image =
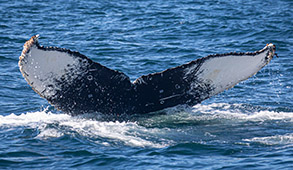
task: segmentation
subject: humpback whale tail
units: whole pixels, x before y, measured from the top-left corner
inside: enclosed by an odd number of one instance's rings
[[[147,113],[182,104],[186,104],[192,106],[227,89],[231,88],[238,83],[249,78],[255,74],[262,68],[269,63],[275,54],[276,47],[272,44],[268,44],[262,49],[256,52],[238,53],[234,52],[223,54],[210,55],[173,68],[168,69],[161,72],[144,75],[131,82],[128,76],[121,72],[110,69],[92,60],[78,52],[56,47],[44,47],[39,45],[38,40],[38,35],[32,37],[24,45],[22,53],[19,59],[19,67],[22,74],[32,89],[51,104],[61,111],[72,114],[78,114],[94,112],[99,112],[105,114],[120,114]]]

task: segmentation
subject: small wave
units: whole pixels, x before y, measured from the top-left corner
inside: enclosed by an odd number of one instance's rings
[[[242,141],[249,142],[258,143],[266,145],[284,145],[293,144],[293,134],[291,133],[283,135],[279,135],[264,137],[255,137],[251,139],[245,139]]]
[[[60,133],[57,129],[49,128],[47,129],[45,129],[38,134],[37,137],[37,138],[44,139],[50,138],[54,137],[52,138],[57,138],[62,136],[65,134],[61,132]]]
[[[168,127],[178,125],[192,125],[215,124],[224,124],[252,122],[261,122],[274,121],[289,122],[289,123],[293,122],[293,112],[280,112],[269,110],[266,108],[257,107],[245,104],[235,104],[219,103],[209,104],[210,105],[199,104],[192,107],[176,107],[165,109],[165,114],[155,115],[140,122],[142,125],[150,127]]]
[[[207,117],[209,117],[213,118],[228,119],[232,119],[242,121],[258,121],[277,120],[281,120],[291,122],[293,122],[293,113],[291,112],[281,112],[271,111],[265,108],[262,108],[248,105],[244,104],[237,104],[217,103],[213,103],[215,104],[205,105],[197,105],[193,107],[193,112],[196,113],[200,113],[204,116],[211,115]]]

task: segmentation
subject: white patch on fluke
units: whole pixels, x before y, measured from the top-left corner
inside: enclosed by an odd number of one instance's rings
[[[198,77],[202,79],[207,83],[212,85],[215,88],[212,95],[216,94],[226,89],[230,88],[239,82],[248,78],[252,76],[260,70],[263,66],[266,54],[262,53],[255,56],[250,56],[246,55],[242,56],[232,56],[220,57],[212,58],[206,61],[201,67],[199,72],[203,72]]]
[[[192,74],[197,77],[197,81],[191,84],[191,89],[195,89],[202,84],[206,84],[211,86],[213,90],[208,94],[211,96],[215,95],[227,89],[231,88],[240,82],[247,79],[255,74],[268,63],[272,58],[274,54],[274,49],[273,51],[274,45],[269,43],[260,53],[254,55],[248,54],[239,55],[239,54],[235,55],[231,54],[220,56],[206,58],[196,73],[193,73],[193,69],[194,71],[198,65],[195,65],[194,67],[186,69],[186,76],[190,76]]]
[[[40,49],[34,44],[30,49],[25,55],[27,55],[24,60],[20,66],[21,71],[25,73],[24,75],[26,79],[30,84],[33,88],[35,90],[43,96],[46,97],[53,97],[56,93],[56,91],[60,88],[56,86],[56,80],[61,81],[61,77],[63,78],[62,81],[66,81],[66,84],[70,84],[73,79],[81,75],[80,69],[82,64],[86,65],[77,59],[79,58],[73,56],[68,53],[54,50],[54,51]],[[69,69],[73,68],[72,71]]]

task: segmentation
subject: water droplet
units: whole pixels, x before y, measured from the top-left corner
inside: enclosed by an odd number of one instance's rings
[[[164,101],[160,101],[160,104],[164,104]]]
[[[163,93],[164,91],[165,90],[160,90],[159,93]]]
[[[175,87],[177,89],[181,88],[180,87],[180,85],[176,84]]]
[[[90,94],[89,93],[88,98],[92,98],[93,96],[94,95]]]
[[[88,75],[87,78],[89,81],[93,80],[93,76],[92,75]]]

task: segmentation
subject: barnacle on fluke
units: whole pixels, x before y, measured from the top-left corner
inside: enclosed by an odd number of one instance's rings
[[[20,71],[30,86],[42,97],[46,99],[54,106],[61,111],[72,114],[80,114],[94,112],[99,112],[105,114],[122,114],[145,113],[156,111],[169,107],[184,104],[191,106],[197,104],[206,99],[234,86],[241,81],[245,80],[257,73],[263,67],[268,64],[275,54],[275,45],[269,44],[259,51],[242,53],[230,52],[232,53],[210,55],[164,71],[141,76],[132,83],[128,76],[121,72],[113,70],[93,61],[87,57],[77,52],[62,48],[54,47],[44,47],[39,45],[38,40],[38,34],[25,43],[19,62]]]

